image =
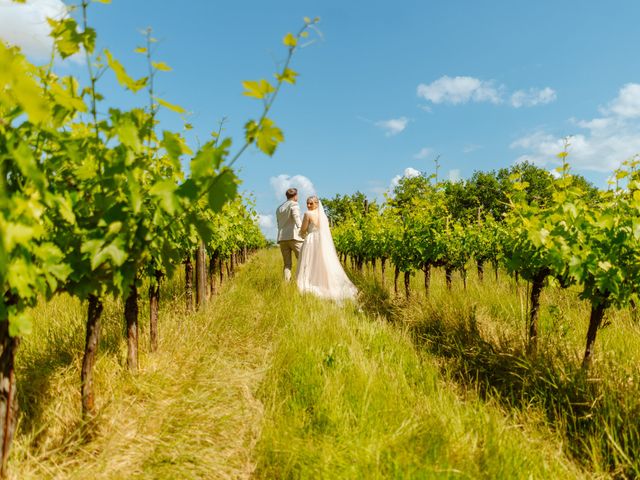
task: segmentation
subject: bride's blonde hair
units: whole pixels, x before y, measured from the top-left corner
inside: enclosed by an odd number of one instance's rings
[[[316,195],[312,195],[312,196],[307,197],[307,201],[308,203],[311,199],[317,205],[319,204],[319,200],[317,196]]]

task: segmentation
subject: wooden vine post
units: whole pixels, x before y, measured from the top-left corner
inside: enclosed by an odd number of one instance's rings
[[[188,312],[193,311],[193,264],[191,260],[191,255],[187,254],[184,261],[185,283],[185,288],[186,306]]]
[[[88,310],[86,329],[85,347],[81,373],[81,383],[82,415],[84,420],[90,420],[95,413],[95,397],[93,377],[93,371],[96,360],[99,341],[100,337],[101,319],[103,308],[103,304],[100,298],[94,295],[89,295]]]
[[[149,288],[149,302],[150,324],[150,350],[153,352],[157,351],[158,347],[158,319],[159,313],[160,291],[160,287],[162,276],[162,272],[156,269],[154,277],[156,277],[151,282]]]
[[[199,309],[206,303],[207,295],[207,275],[206,254],[204,242],[200,242],[196,254],[196,308]]]
[[[138,326],[138,290],[134,279],[134,281],[125,302],[125,316],[127,332],[127,362],[129,370],[133,373],[138,372],[138,335],[139,331]]]
[[[7,465],[10,446],[14,435],[17,422],[18,410],[18,404],[16,400],[16,383],[14,367],[14,363],[15,353],[19,344],[19,338],[9,336],[9,322],[7,318],[0,323],[0,348],[2,349],[0,355],[0,432],[2,432],[2,443],[1,447],[2,459],[0,474],[2,478],[6,478],[7,472]]]

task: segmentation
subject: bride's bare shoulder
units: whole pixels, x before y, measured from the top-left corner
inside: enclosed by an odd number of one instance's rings
[[[318,224],[318,214],[317,210],[313,210],[311,211],[307,211],[306,210],[305,215],[309,220],[315,224]]]

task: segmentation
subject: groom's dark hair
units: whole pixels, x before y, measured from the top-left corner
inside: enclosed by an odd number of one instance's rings
[[[289,188],[286,192],[286,198],[289,199],[290,199],[297,195],[298,192],[296,188]]]

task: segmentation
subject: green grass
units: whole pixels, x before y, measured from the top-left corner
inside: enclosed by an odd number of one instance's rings
[[[36,309],[37,321],[32,335],[25,339],[19,352],[17,370],[22,417],[14,444],[10,468],[15,479],[68,478],[78,479],[181,478],[246,478],[254,468],[251,453],[260,431],[262,408],[254,393],[267,367],[267,352],[273,327],[268,318],[256,314],[264,309],[253,288],[246,288],[259,271],[257,265],[246,266],[238,281],[227,283],[223,293],[204,311],[196,315],[185,314],[179,284],[171,284],[163,292],[160,316],[160,350],[155,355],[147,352],[148,337],[144,328],[141,338],[141,373],[134,377],[127,372],[121,302],[107,302],[99,357],[96,368],[96,385],[99,414],[94,435],[87,440],[80,422],[79,369],[82,356],[84,308],[64,295]],[[141,310],[141,322],[146,320],[149,311]]]
[[[22,414],[9,468],[16,479],[257,478],[584,478],[589,476],[567,455],[562,433],[552,431],[542,409],[522,412],[478,391],[461,387],[460,377],[446,368],[449,363],[440,353],[415,344],[415,329],[405,322],[390,323],[380,315],[369,313],[372,305],[336,304],[297,294],[295,287],[280,281],[281,261],[278,250],[267,250],[250,261],[205,310],[193,316],[184,312],[180,281],[171,282],[162,293],[159,353],[147,352],[146,310],[141,308],[141,372],[134,377],[127,372],[121,301],[107,302],[96,376],[99,414],[91,437],[80,422],[79,373],[84,335],[84,307],[65,295],[37,307],[34,332],[20,346],[17,369]],[[408,312],[380,300],[376,309]]]
[[[287,296],[277,299],[287,319],[277,340],[271,367],[259,393],[265,407],[265,421],[257,450],[258,478],[581,478],[585,475],[563,456],[561,442],[536,419],[510,418],[496,405],[488,404],[469,392],[462,394],[453,382],[442,376],[436,357],[415,348],[408,333],[378,317],[370,317],[353,305],[340,306],[311,297],[302,297],[290,288]],[[271,258],[271,270],[277,270],[278,258]]]
[[[433,271],[429,299],[425,298],[422,273],[411,278],[411,300],[404,299],[404,290],[398,298],[381,288],[370,270],[358,276],[359,284],[365,294],[363,303],[369,311],[381,311],[389,321],[410,332],[416,346],[442,358],[444,372],[464,388],[478,392],[485,401],[498,403],[515,415],[538,416],[563,439],[565,451],[588,470],[601,474],[633,479],[640,475],[640,426],[637,421],[640,410],[640,325],[634,321],[629,311],[608,311],[605,321],[608,325],[598,333],[595,363],[586,375],[580,368],[589,316],[589,304],[578,299],[578,291],[546,287],[541,298],[540,343],[538,356],[532,359],[525,354],[529,286],[522,281],[517,288],[514,280],[502,273],[497,282],[489,271],[481,283],[474,272],[470,272],[467,290],[457,276],[452,292],[446,290],[443,272]],[[387,284],[392,287],[392,277],[387,277]]]

